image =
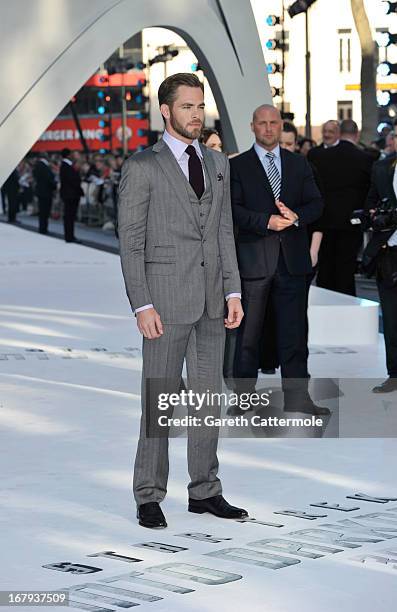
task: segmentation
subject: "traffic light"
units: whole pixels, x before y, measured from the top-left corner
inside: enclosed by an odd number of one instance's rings
[[[281,88],[271,87],[272,98],[273,97],[278,97],[282,95],[282,92]]]
[[[385,15],[386,15],[397,12],[397,2],[393,2],[386,1],[382,2],[381,7]]]
[[[110,101],[111,100],[110,95],[105,95],[105,93],[103,90],[99,90],[98,92],[97,90],[97,96],[98,100],[97,111],[98,114],[103,115],[107,112],[107,106]]]
[[[390,75],[391,74],[397,74],[397,64],[386,61],[378,65],[377,72],[378,76],[385,77]]]
[[[276,63],[271,63],[267,64],[267,73],[270,74],[274,74],[278,72],[281,72],[281,68],[280,64]]]
[[[283,68],[285,65],[285,54],[288,49],[287,38],[287,34],[284,29],[283,16],[269,15],[266,19],[266,24],[274,29],[272,32],[271,36],[265,43],[265,50],[272,54],[265,58],[268,60],[266,70],[268,75],[273,75],[277,73],[281,73],[281,84],[279,77],[276,77],[275,87],[272,87],[273,97],[278,96],[283,97]]]
[[[283,46],[283,41],[275,39],[268,39],[265,45],[268,50],[274,50],[278,49],[282,50]]]
[[[397,104],[397,93],[392,93],[391,91],[387,90],[378,90],[377,93],[377,102],[380,107],[387,107],[391,105],[392,104]]]
[[[388,32],[378,32],[376,35],[376,41],[379,47],[384,48],[397,43],[397,34],[392,34]]]
[[[99,136],[99,140],[103,142],[110,142],[111,140],[111,122],[110,120],[100,119],[98,122],[98,126],[103,130],[102,134]],[[107,130],[107,132],[104,131]]]
[[[281,25],[281,18],[277,16],[273,15],[269,15],[266,19],[266,24],[269,26]]]

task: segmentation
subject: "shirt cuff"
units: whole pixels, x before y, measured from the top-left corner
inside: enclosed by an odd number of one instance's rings
[[[138,308],[135,310],[135,314],[136,314],[142,311],[152,308],[154,308],[153,304],[149,304]]]
[[[231,298],[237,298],[241,299],[241,293],[231,293],[227,295],[226,296],[226,301],[227,301]]]

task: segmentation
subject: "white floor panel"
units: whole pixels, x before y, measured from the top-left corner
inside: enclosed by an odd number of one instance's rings
[[[397,497],[395,461],[397,444],[394,439],[221,439],[219,446],[220,471],[226,499],[245,508],[259,521],[284,524],[279,528],[252,523],[227,522],[208,515],[189,514],[186,510],[187,476],[185,439],[171,439],[169,492],[163,506],[170,527],[159,532],[138,527],[131,489],[132,467],[140,417],[140,338],[124,292],[119,262],[117,256],[0,225],[1,250],[0,259],[0,407],[2,484],[0,496],[1,590],[64,590],[73,585],[95,584],[86,590],[111,598],[96,600],[100,609],[121,610],[120,600],[141,605],[142,611],[251,609],[269,612],[352,612],[395,611],[397,598],[397,511],[397,502],[378,503],[345,498],[353,493]],[[380,378],[385,375],[383,342],[373,346],[313,346],[309,364],[312,377]],[[362,542],[358,549],[285,534],[304,529],[310,529],[375,512],[384,513],[388,531],[367,534],[365,527],[348,533],[379,542]],[[241,577],[225,584],[206,584],[161,572],[161,566],[169,563],[190,564]],[[341,549],[316,559],[251,543],[274,537],[307,542],[304,550],[314,552],[309,543]],[[249,550],[301,561],[297,564],[276,569],[207,554],[233,548],[243,549],[242,555],[259,558]],[[126,573],[142,572],[144,578],[193,590],[183,594],[125,579]],[[309,506],[321,500],[360,508],[349,513]],[[288,509],[328,515],[315,521],[273,513]],[[42,567],[62,563],[64,571],[74,564],[94,567],[101,571],[79,574]],[[152,541],[188,549],[173,553],[135,546]],[[190,532],[209,534],[220,542],[200,541],[179,535]],[[105,551],[142,560],[137,562],[92,555]],[[94,607],[96,602],[76,593],[72,597]],[[101,590],[101,585],[124,589],[124,593],[114,591],[115,602],[110,591]],[[153,602],[140,599],[139,593],[154,596]],[[266,557],[261,562],[276,562]],[[43,609],[31,606],[23,610]],[[127,596],[126,590],[138,592]]]

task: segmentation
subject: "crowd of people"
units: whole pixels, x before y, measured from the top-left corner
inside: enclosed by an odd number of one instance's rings
[[[71,220],[77,219],[84,223],[113,230],[117,223],[117,195],[124,156],[118,152],[105,154],[97,153],[86,154],[78,151],[70,152],[69,158],[80,179],[81,192],[73,194],[73,204],[61,197],[61,170],[66,149],[58,153],[29,154],[10,175],[1,188],[2,210],[9,223],[18,223],[18,214],[38,216],[38,231],[44,234],[48,233],[48,222],[50,218],[66,218],[65,238],[69,243],[71,232],[74,240],[74,230],[70,228]],[[321,153],[323,149],[339,145],[340,141],[355,143],[356,158],[360,157],[356,150],[365,151],[372,161],[378,157],[382,159],[395,151],[395,140],[392,132],[385,128],[381,137],[367,148],[358,142],[358,129],[355,122],[330,120],[322,126],[322,141],[319,145],[312,139],[301,136],[291,122],[285,120],[280,145],[308,158],[316,175],[316,181],[324,197],[331,183],[334,189],[334,198],[339,198],[338,183],[344,183],[340,173],[350,175],[351,160],[343,158],[339,146],[331,163],[317,171],[316,166],[321,163]],[[355,295],[354,278],[357,254],[362,245],[362,234],[345,223],[346,237],[344,241],[347,251],[344,255],[340,249],[335,252],[335,242],[332,231],[341,221],[325,219],[327,234],[323,243],[319,274],[317,281],[320,286]],[[199,140],[211,149],[222,151],[221,135],[213,128],[204,128]],[[358,198],[362,200],[362,193],[368,190],[369,182],[368,171],[357,177]],[[317,260],[320,243],[319,232],[314,232],[313,237],[312,257]],[[343,257],[350,259],[346,268],[342,261]],[[66,173],[66,183],[71,177],[71,173]],[[349,197],[345,192],[342,197]]]
[[[2,202],[2,210],[9,223],[18,223],[18,215],[38,215],[38,231],[45,235],[48,231],[48,222],[50,218],[58,219],[66,214],[68,226],[72,217],[90,225],[114,227],[117,215],[117,193],[124,156],[118,153],[106,154],[95,153],[87,154],[77,151],[70,152],[67,148],[58,153],[29,154],[10,175],[1,188]],[[69,159],[79,179],[82,192],[78,195],[77,210],[74,204],[72,213],[62,197],[61,169],[65,159]],[[68,184],[71,174],[63,178]],[[73,191],[74,202],[77,196]],[[69,190],[66,185],[66,194]]]

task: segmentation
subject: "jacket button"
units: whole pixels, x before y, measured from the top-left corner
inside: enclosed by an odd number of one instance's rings
[[[204,267],[204,261],[202,261],[201,264],[202,267]]]

